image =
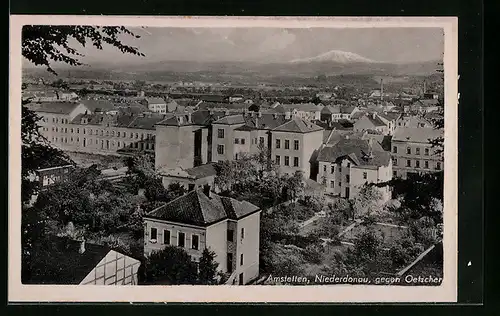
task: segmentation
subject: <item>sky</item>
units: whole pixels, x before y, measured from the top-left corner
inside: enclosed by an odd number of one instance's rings
[[[147,62],[170,61],[190,61],[205,62],[218,61],[232,62],[243,61],[264,63],[269,62],[287,62],[294,59],[312,57],[333,50],[351,52],[376,61],[402,63],[442,60],[444,45],[443,30],[438,28],[369,28],[363,29],[343,28],[300,28],[294,29],[268,28],[155,28],[143,27],[145,28],[129,28],[142,38],[138,39],[124,35],[121,40],[127,44],[138,47],[145,57],[122,54],[117,49],[107,46],[101,51],[91,47],[81,47],[76,41],[74,47],[86,56],[80,58],[84,63],[137,64]]]

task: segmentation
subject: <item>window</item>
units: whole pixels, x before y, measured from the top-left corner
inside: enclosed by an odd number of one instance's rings
[[[120,137],[121,132],[119,130],[117,133],[117,137]]]
[[[233,270],[233,254],[231,253],[227,253],[227,269],[230,274]]]
[[[185,233],[182,232],[178,232],[178,246],[181,247],[185,247]]]
[[[424,163],[425,168],[428,169],[429,167],[429,163],[430,162],[426,161]]]
[[[75,129],[77,130],[77,133],[81,133],[80,132],[79,128]]]
[[[416,168],[420,168],[420,161],[418,160],[415,161],[415,166]]]
[[[163,233],[163,244],[168,245],[170,245],[171,233],[169,230],[164,230]]]
[[[281,148],[281,143],[280,139],[276,139],[276,148],[279,149]]]
[[[342,182],[340,181],[339,180],[338,186],[341,187],[342,186]]]
[[[407,167],[411,167],[411,160],[407,160],[407,164],[406,165]]]
[[[424,155],[428,156],[429,154],[429,148],[425,148],[424,151]]]
[[[229,229],[227,231],[227,240],[231,242],[234,241],[234,231]]]
[[[133,139],[133,133],[131,131],[130,135],[130,138]]]
[[[241,140],[241,144],[244,145],[245,144],[245,140],[243,137]]]
[[[298,140],[294,140],[294,150],[299,150],[299,141]]]
[[[277,155],[275,161],[277,165],[280,165],[280,157],[281,156]]]
[[[150,241],[152,241],[156,242],[157,238],[157,228],[152,227],[150,230]]]
[[[294,167],[299,167],[299,157],[294,157]]]
[[[394,158],[393,161],[393,166],[397,166],[398,163],[397,158]]]
[[[111,137],[112,135],[114,137],[115,135],[115,131],[112,131],[111,133]]]
[[[285,156],[284,166],[285,164],[285,166],[289,166],[289,156]]]
[[[325,164],[323,167],[323,172],[325,172],[325,174],[327,170],[327,166]]]
[[[192,236],[192,246],[191,248],[195,250],[198,250],[199,248],[199,236],[194,234]]]
[[[289,149],[290,142],[288,141],[290,140],[285,140],[285,149]]]
[[[234,141],[235,144],[239,144],[239,139],[237,138],[235,138]]]
[[[397,177],[397,171],[393,171],[393,177]]]
[[[416,152],[415,153],[416,155],[420,155],[420,148],[416,148],[415,150]]]
[[[259,140],[260,145],[264,145],[264,141],[265,141],[264,137],[260,137]]]
[[[436,168],[437,170],[441,170],[441,163],[439,162],[436,163]]]
[[[81,129],[83,130],[83,134],[86,134],[86,129]]]
[[[218,129],[218,134],[217,132],[218,138],[222,138],[220,139],[224,138],[224,129]]]
[[[223,155],[224,153],[224,145],[217,145],[217,152],[219,155]]]
[[[367,172],[363,172],[363,179],[367,179]]]
[[[330,183],[330,187],[333,188],[335,187],[335,181],[331,181]]]
[[[244,228],[241,228],[241,239],[243,239],[245,235],[245,231]]]
[[[393,146],[393,153],[397,153],[397,147],[395,146]]]
[[[346,179],[346,183],[349,183],[350,181],[350,175],[346,175],[345,177]]]
[[[347,162],[347,167],[349,168],[351,164],[349,163],[351,162]]]
[[[339,165],[338,172],[341,173],[342,171],[342,167],[343,166]]]
[[[242,253],[240,256],[240,265],[242,266],[244,263],[244,257]]]
[[[406,152],[407,154],[411,154],[411,148],[409,147],[407,147]]]
[[[335,171],[335,167],[333,164],[331,167],[331,173],[332,175]],[[325,167],[325,172],[326,170],[326,165]]]

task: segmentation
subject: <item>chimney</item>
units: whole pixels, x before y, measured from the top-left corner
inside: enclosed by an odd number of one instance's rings
[[[376,114],[374,111],[372,114],[372,118],[375,119],[376,119]]]
[[[86,249],[85,248],[85,240],[83,237],[80,241],[80,244],[79,253],[82,254],[84,253]]]
[[[260,110],[258,113],[258,117],[262,117],[262,113]]]
[[[203,186],[203,192],[207,197],[211,198],[211,190],[210,185],[207,184]]]
[[[383,79],[381,79],[381,100],[383,100],[383,96],[384,92],[383,87]]]
[[[188,123],[192,123],[192,116],[191,112],[188,112],[187,116],[188,114]]]

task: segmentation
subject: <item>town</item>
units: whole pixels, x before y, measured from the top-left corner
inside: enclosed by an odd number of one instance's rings
[[[53,147],[65,152],[70,159],[50,161],[34,175],[42,190],[28,201],[34,208],[41,207],[52,194],[63,193],[64,183],[81,181],[82,170],[95,169],[95,181],[107,182],[116,190],[129,192],[136,205],[123,205],[131,210],[130,217],[142,221],[129,231],[109,226],[108,248],[81,238],[75,244],[75,251],[103,251],[93,259],[91,274],[77,276],[68,271],[77,284],[140,284],[138,273],[141,260],[170,245],[182,248],[193,262],[200,263],[204,249],[210,249],[219,271],[225,275],[217,278],[227,284],[248,284],[267,279],[266,273],[289,275],[313,275],[340,267],[329,266],[347,253],[364,233],[368,222],[380,236],[380,247],[389,253],[410,251],[385,267],[395,269],[373,273],[398,273],[424,252],[439,245],[439,219],[424,225],[433,237],[410,246],[398,244],[401,240],[408,242],[409,222],[403,214],[393,211],[410,202],[396,195],[390,183],[397,179],[414,181],[424,174],[438,174],[443,171],[443,152],[431,142],[443,138],[443,129],[435,126],[443,117],[442,93],[426,90],[424,80],[420,94],[385,93],[383,79],[379,88],[362,94],[339,98],[343,87],[313,93],[318,89],[288,88],[292,95],[273,90],[274,97],[265,97],[261,90],[243,89],[243,93],[230,94],[230,88],[222,89],[217,93],[199,93],[200,88],[185,89],[186,83],[174,85],[161,94],[157,86],[143,82],[137,91],[123,83],[71,84],[60,79],[50,83],[35,81],[25,84],[23,92],[24,105],[38,116],[39,132]],[[54,215],[69,235],[74,236],[75,226],[83,226],[88,220],[70,210],[71,205],[60,205],[61,209],[53,212],[71,212],[64,215]],[[107,261],[121,263],[122,271],[107,272]],[[119,222],[129,228],[125,214],[119,214]],[[159,280],[145,275],[145,285]],[[104,192],[98,190],[96,199],[106,198]],[[152,187],[145,183],[155,180],[160,184]],[[104,265],[101,279],[98,272],[100,265]]]

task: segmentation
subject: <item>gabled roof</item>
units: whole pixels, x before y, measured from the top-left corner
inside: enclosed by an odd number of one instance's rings
[[[311,122],[306,121],[300,118],[294,117],[294,118],[287,122],[273,129],[273,131],[288,132],[306,133],[323,130],[324,129],[315,124]]]
[[[194,190],[148,213],[144,218],[152,218],[179,223],[205,227],[225,219],[233,219],[235,220],[258,211],[258,207],[246,201],[240,201],[227,197],[222,197],[211,192],[209,197],[200,190]]]
[[[379,112],[377,115],[389,121],[393,121],[397,119],[401,116],[401,114],[397,112],[389,112],[385,111],[387,112]]]
[[[213,122],[213,124],[233,125],[237,124],[241,124],[245,123],[245,121],[243,115],[239,114],[235,115],[229,115],[222,118]]]
[[[316,112],[321,110],[321,106],[319,106],[313,103],[300,103],[298,104],[281,104],[281,107],[286,111],[291,111],[295,109],[299,111],[310,112]]]
[[[166,104],[165,100],[163,98],[157,97],[146,97],[145,99],[148,104]]]
[[[33,245],[32,253],[31,278],[27,283],[34,284],[79,284],[111,250],[109,247],[103,246],[86,242],[85,245],[85,252],[79,253],[80,246],[80,242],[64,237],[51,236],[46,239]]]
[[[339,160],[347,158],[351,159],[357,166],[370,167],[374,167],[387,166],[390,162],[390,153],[383,150],[378,142],[372,141],[370,146],[369,140],[354,138],[350,138],[348,139],[343,139],[339,141],[332,146],[326,146],[320,149],[317,160],[324,162],[336,162]],[[371,157],[368,155],[371,151]]]
[[[211,176],[215,176],[217,173],[213,163],[210,163],[206,164],[195,167],[188,169],[185,170],[188,174],[197,179],[199,179]]]
[[[326,107],[325,105],[321,111],[322,114],[328,114],[341,113],[340,106],[328,105]]]
[[[431,107],[439,105],[439,100],[435,99],[421,99],[416,102],[415,101],[415,105],[417,105],[425,107]]]
[[[90,111],[95,112],[100,110],[101,111],[109,111],[118,110],[113,103],[103,100],[81,100],[81,104],[82,102]]]
[[[69,114],[81,104],[78,102],[42,102],[38,103],[30,103],[25,105],[30,109],[36,112],[40,112],[58,114]]]
[[[395,131],[393,136],[392,141],[417,142],[418,143],[429,143],[431,140],[439,138],[444,136],[444,132],[442,129],[426,128],[417,128],[401,127],[397,127]]]

